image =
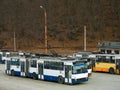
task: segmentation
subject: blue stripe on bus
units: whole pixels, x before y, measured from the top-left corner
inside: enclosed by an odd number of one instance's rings
[[[53,81],[58,81],[58,77],[56,76],[54,76],[44,75],[44,80]]]
[[[21,72],[19,71],[14,71],[15,76],[21,76]],[[32,73],[29,73],[29,77],[32,78],[33,77]]]
[[[2,61],[3,60],[0,60],[0,64]]]
[[[42,76],[44,76],[44,80],[51,81],[53,81],[58,82],[58,77],[56,76],[44,75]],[[72,84],[77,84],[88,81],[88,78],[82,78],[78,79],[72,79],[72,83],[71,81]],[[21,76],[21,72],[19,71],[14,71],[15,76]],[[30,73],[29,76],[32,77],[32,73]],[[65,80],[64,81],[65,83]]]
[[[0,63],[5,64],[5,60],[0,60]]]
[[[21,76],[21,72],[19,71],[14,71],[14,74],[17,76]]]
[[[32,73],[29,73],[29,77],[32,78],[33,77]]]

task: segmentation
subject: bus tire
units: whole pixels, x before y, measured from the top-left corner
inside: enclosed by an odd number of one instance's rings
[[[37,78],[37,74],[35,72],[32,74],[32,77],[35,81]]]
[[[58,83],[63,84],[64,80],[62,76],[59,76],[58,79]]]
[[[109,68],[109,73],[114,74],[115,73],[114,68],[110,67],[112,68]]]
[[[14,70],[11,70],[11,76],[14,76],[15,74]]]

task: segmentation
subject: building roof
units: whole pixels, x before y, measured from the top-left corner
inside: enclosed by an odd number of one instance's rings
[[[99,48],[107,48],[116,49],[120,49],[120,41],[102,41],[104,42],[100,42],[98,45]]]

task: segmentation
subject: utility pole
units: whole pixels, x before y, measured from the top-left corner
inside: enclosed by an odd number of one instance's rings
[[[86,26],[84,26],[84,51],[86,51]]]
[[[16,51],[16,39],[15,30],[14,33],[14,51]]]

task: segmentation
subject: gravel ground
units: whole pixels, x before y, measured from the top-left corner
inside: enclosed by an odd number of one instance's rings
[[[68,90],[66,89],[71,90],[120,90],[120,75],[113,75],[106,73],[93,73],[88,82],[83,83],[75,85],[57,84],[59,83],[44,81],[39,80],[35,80],[28,78],[18,77],[5,75],[4,70],[4,65],[2,64],[0,64],[0,90],[49,90],[47,89],[54,90]]]

